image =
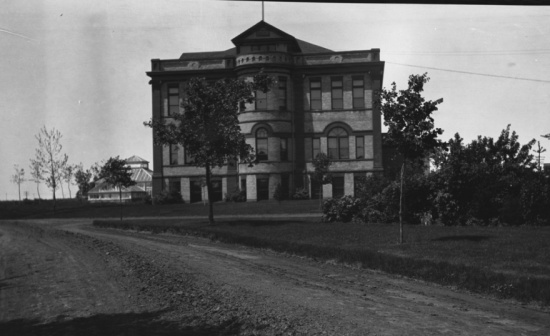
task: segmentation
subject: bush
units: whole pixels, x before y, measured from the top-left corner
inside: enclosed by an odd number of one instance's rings
[[[359,214],[361,207],[361,200],[357,198],[350,196],[344,196],[338,199],[333,199],[325,200],[322,205],[323,215],[323,220],[329,222],[340,221],[345,223],[352,221],[353,218]]]
[[[152,203],[152,199],[151,195],[147,194],[143,199],[144,200],[142,200],[144,204],[146,204],[151,205]]]
[[[178,191],[171,191],[163,190],[162,192],[154,196],[153,199],[155,204],[173,204],[184,203],[180,192]]]
[[[234,189],[231,193],[226,193],[224,199],[227,202],[246,202],[246,190],[240,190],[237,188],[238,189]]]
[[[297,188],[295,192],[292,197],[293,200],[305,200],[309,199],[309,193],[307,189],[303,188]]]

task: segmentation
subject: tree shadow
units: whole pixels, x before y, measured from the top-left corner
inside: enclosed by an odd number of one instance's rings
[[[455,236],[446,236],[433,239],[431,240],[434,241],[467,241],[478,242],[487,240],[492,238],[492,236],[484,235],[457,235]]]
[[[217,326],[205,325],[193,326],[185,325],[185,320],[177,321],[164,321],[158,318],[167,310],[161,311],[137,313],[111,314],[100,314],[88,317],[66,319],[62,314],[54,321],[46,323],[36,319],[18,319],[6,322],[0,323],[0,336],[31,336],[39,335],[72,336],[76,335],[83,336],[109,335],[124,336],[150,336],[159,335],[166,336],[187,335],[192,336],[215,335],[237,335],[242,325],[234,321]]]

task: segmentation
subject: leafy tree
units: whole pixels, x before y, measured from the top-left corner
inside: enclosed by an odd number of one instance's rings
[[[536,140],[531,141],[524,145],[519,144],[517,132],[511,132],[509,124],[501,133],[496,142],[493,138],[480,136],[469,144],[464,145],[463,140],[458,133],[448,142],[449,152],[440,157],[440,168],[434,176],[435,187],[446,195],[444,199],[449,202],[453,203],[453,213],[461,214],[461,218],[454,217],[463,224],[472,217],[487,223],[491,218],[499,218],[509,221],[520,221],[519,215],[511,219],[512,209],[519,209],[520,193],[525,180],[536,167],[530,151]]]
[[[105,164],[101,167],[100,175],[105,181],[109,185],[110,185],[119,190],[120,210],[120,218],[122,221],[122,188],[126,188],[137,183],[131,179],[132,174],[130,168],[126,164],[126,160],[120,159],[118,155],[114,158],[109,158]]]
[[[425,160],[431,152],[444,145],[437,137],[443,133],[442,129],[434,127],[434,120],[431,115],[437,110],[437,106],[443,100],[427,101],[421,95],[424,89],[424,85],[430,80],[426,72],[422,75],[410,75],[407,89],[397,91],[395,81],[390,90],[383,89],[380,94],[378,102],[384,117],[384,123],[388,128],[388,143],[395,146],[403,158],[400,181],[400,193],[399,220],[400,228],[399,243],[403,243],[403,184],[406,165],[408,162],[421,161]]]
[[[321,152],[316,155],[316,156],[313,160],[314,171],[311,177],[312,180],[318,183],[319,187],[319,191],[320,207],[322,208],[323,205],[322,200],[322,189],[323,185],[332,183],[332,176],[329,172],[329,167],[332,163],[329,157],[325,153]]]
[[[36,162],[32,160],[31,159],[30,169],[30,173],[33,179],[30,181],[34,181],[36,184],[38,197],[41,198],[40,195],[39,189],[41,172],[40,165]]]
[[[241,132],[238,119],[239,109],[244,103],[252,103],[254,99],[253,91],[258,90],[266,92],[273,82],[273,78],[261,73],[254,76],[252,81],[247,81],[243,79],[222,79],[210,84],[203,78],[191,78],[186,86],[182,106],[184,113],[175,113],[173,117],[175,122],[153,119],[143,124],[153,129],[155,145],[180,145],[184,147],[187,154],[194,158],[194,165],[205,168],[205,174],[208,198],[212,200],[212,189],[211,176],[213,167],[221,167],[228,162],[240,160],[252,161],[253,148],[245,142],[245,137]],[[209,201],[209,222],[214,224],[213,209],[213,203]]]
[[[11,182],[18,185],[19,202],[20,200],[21,202],[21,197],[20,188],[21,184],[25,181],[25,172],[23,168],[18,168],[20,167],[16,164],[14,167],[16,173],[15,174],[11,176]]]
[[[62,147],[60,142],[62,135],[59,131],[54,128],[48,131],[45,125],[35,137],[38,141],[39,146],[36,150],[35,159],[30,161],[32,165],[38,165],[40,168],[40,174],[39,179],[45,182],[48,187],[52,189],[54,204],[54,213],[56,209],[56,190],[59,186],[61,182],[62,170],[66,165],[68,160],[68,156],[61,153]]]
[[[75,181],[79,189],[77,197],[80,198],[88,196],[88,191],[92,189],[95,183],[91,182],[93,175],[91,169],[84,169],[82,163],[75,166],[75,174],[74,172]]]

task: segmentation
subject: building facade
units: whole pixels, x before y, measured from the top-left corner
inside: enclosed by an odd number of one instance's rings
[[[319,188],[311,183],[309,175],[313,170],[312,160],[319,151],[328,154],[332,161],[333,183],[322,186],[322,197],[327,198],[353,194],[356,177],[383,171],[382,160],[381,116],[379,109],[373,104],[374,92],[381,89],[384,68],[379,49],[336,52],[298,39],[265,22],[261,21],[233,39],[234,48],[223,51],[195,53],[183,53],[179,59],[153,60],[151,71],[147,72],[152,88],[152,115],[154,119],[170,119],[173,112],[182,112],[180,106],[186,81],[193,77],[203,77],[210,81],[225,78],[250,78],[261,70],[275,78],[277,83],[266,93],[255,92],[255,103],[245,105],[239,116],[240,128],[257,155],[258,163],[252,166],[243,163],[213,169],[214,193],[212,201],[221,200],[225,194],[239,189],[245,190],[247,201],[271,200],[278,185],[284,196],[289,196],[297,189],[305,188],[314,199],[318,197]],[[179,190],[185,202],[198,202],[204,199],[204,169],[194,166],[182,147],[153,145],[153,195],[165,189]]]

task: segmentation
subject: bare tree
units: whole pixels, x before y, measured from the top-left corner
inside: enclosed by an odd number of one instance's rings
[[[59,131],[54,128],[48,131],[45,125],[35,137],[38,141],[39,146],[36,150],[36,156],[34,160],[31,160],[32,164],[40,166],[40,180],[44,181],[48,187],[52,189],[54,204],[54,213],[56,210],[56,189],[61,185],[62,171],[66,165],[68,160],[67,154],[61,154],[62,146],[60,142],[62,135]]]
[[[21,182],[22,184],[25,180],[24,177],[25,173],[23,168],[19,168],[18,164],[14,165],[14,168],[16,172],[15,174],[11,176],[11,182],[18,185],[19,202],[20,200],[21,202],[21,194],[20,190]]]
[[[75,165],[68,164],[66,165],[65,165],[62,171],[62,177],[63,179],[67,184],[68,189],[69,193],[69,198],[72,198],[70,186],[71,185],[71,181],[73,178],[79,166]]]
[[[33,178],[34,179],[30,180],[36,183],[37,192],[39,200],[41,197],[40,198],[39,186],[41,178],[41,171],[39,163],[35,161],[31,160],[30,169],[30,173]]]

